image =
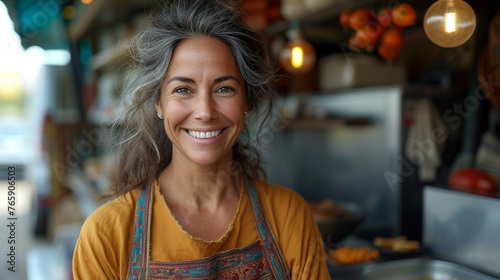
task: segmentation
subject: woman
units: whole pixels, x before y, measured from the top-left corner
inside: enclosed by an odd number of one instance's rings
[[[164,279],[169,278],[216,279],[329,279],[322,239],[305,201],[296,193],[283,187],[269,184],[259,179],[264,176],[256,151],[242,141],[240,135],[245,131],[245,119],[251,115],[270,116],[275,93],[272,79],[273,73],[268,61],[266,49],[260,37],[241,23],[234,8],[219,1],[207,0],[189,1],[170,1],[153,16],[147,29],[138,39],[134,55],[138,68],[126,91],[129,103],[117,126],[123,135],[118,149],[119,163],[116,184],[116,198],[97,209],[84,224],[74,253],[73,268],[75,279]]]

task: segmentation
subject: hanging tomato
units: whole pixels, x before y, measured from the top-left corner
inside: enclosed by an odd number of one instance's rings
[[[380,46],[379,44],[378,52],[380,56],[390,63],[399,56],[401,52],[401,48],[398,48],[394,46],[392,46],[381,44]]]
[[[350,20],[350,16],[352,12],[352,9],[348,8],[346,8],[341,12],[339,20],[340,24],[345,27],[349,27]]]
[[[417,15],[415,9],[409,4],[405,3],[401,3],[394,8],[392,12],[392,20],[396,26],[402,27],[405,28],[415,24],[416,18],[417,20]]]
[[[379,13],[377,15],[377,20],[381,27],[386,28],[388,28],[392,23],[392,12],[390,8],[386,8],[379,11]]]
[[[357,30],[354,35],[357,46],[366,51],[371,52],[375,49],[378,42],[381,36],[383,29],[375,22],[370,22],[363,27]]]
[[[404,39],[401,31],[396,28],[392,28],[385,30],[385,31],[382,36],[381,40],[381,44],[384,45],[396,48],[397,49],[401,49],[404,45]]]
[[[350,14],[349,21],[349,27],[354,30],[357,30],[362,28],[372,20],[373,20],[372,14],[370,10],[371,9],[361,8],[363,9],[358,9],[354,11]]]
[[[417,17],[416,11],[410,4],[402,3],[392,9],[388,7],[381,10],[376,14],[375,11],[365,8],[361,8],[353,11],[351,8],[344,9],[340,15],[339,22],[343,27],[352,29],[354,32],[349,39],[349,47],[353,50],[359,52],[363,51],[372,52],[377,49],[380,56],[388,61],[392,61],[397,58],[400,54],[404,45],[404,39],[402,33],[403,29],[414,24]]]

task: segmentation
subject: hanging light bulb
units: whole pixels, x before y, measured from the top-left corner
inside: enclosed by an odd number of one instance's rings
[[[473,9],[463,0],[438,0],[429,7],[425,14],[423,24],[425,33],[432,42],[439,46],[444,47],[451,48],[459,46],[466,42],[472,35],[476,26],[476,17]]]
[[[285,44],[279,55],[279,60],[282,67],[287,71],[291,73],[300,74],[306,73],[313,68],[316,59],[316,55],[314,47],[309,43],[302,38],[299,28],[298,22],[294,22],[289,32],[290,41]]]

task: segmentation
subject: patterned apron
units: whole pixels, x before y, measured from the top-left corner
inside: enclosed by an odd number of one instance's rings
[[[134,233],[132,241],[132,248],[127,279],[131,280],[160,279],[290,279],[290,274],[278,244],[264,213],[255,187],[252,181],[247,178],[246,190],[251,201],[253,217],[260,240],[253,243],[243,248],[239,248],[217,253],[205,258],[193,260],[173,262],[166,262],[150,261],[150,247],[149,236],[151,221],[152,205],[154,189],[154,180],[150,180],[145,189],[140,193],[136,209]]]

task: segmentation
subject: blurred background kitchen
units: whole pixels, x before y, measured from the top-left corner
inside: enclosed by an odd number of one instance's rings
[[[500,242],[497,235],[500,230],[500,204],[498,186],[500,171],[499,111],[500,105],[500,18],[498,1],[428,0],[411,1],[363,0],[242,0],[243,21],[266,38],[273,64],[280,69],[279,88],[283,95],[271,124],[262,131],[257,145],[270,181],[297,190],[321,214],[333,209],[349,215],[317,217],[324,234],[329,268],[334,279],[361,279],[368,277],[373,265],[421,257],[447,261],[485,276],[500,277]],[[106,193],[110,169],[113,165],[113,144],[110,140],[110,122],[119,111],[122,81],[134,71],[128,66],[130,38],[145,27],[146,14],[153,6],[153,0],[5,0],[0,4],[0,279],[71,279],[71,258],[79,230],[86,217],[103,202],[100,198]],[[346,246],[377,250],[377,258],[345,263],[335,258],[334,250]],[[393,251],[373,242],[377,238],[397,237],[417,242],[418,247],[408,251]],[[12,235],[15,239],[15,272],[9,271],[11,258],[9,239]],[[7,226],[9,217],[17,217],[14,235]],[[15,213],[8,212],[9,200],[15,195]],[[12,169],[15,173],[15,194],[7,192],[12,188]]]

